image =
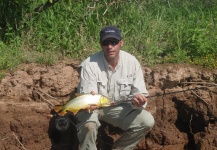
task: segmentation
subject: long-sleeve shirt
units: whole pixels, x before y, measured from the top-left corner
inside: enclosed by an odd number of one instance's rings
[[[79,67],[80,69],[79,73],[80,75],[80,81],[79,85],[77,89],[79,93],[89,93],[92,91],[99,94],[106,96],[110,98],[115,102],[122,100],[125,100],[128,96],[137,94],[138,93],[142,94],[145,96],[149,96],[145,84],[142,69],[140,64],[136,58],[130,54],[124,51],[120,50],[120,55],[118,63],[114,70],[111,69],[111,67],[105,59],[103,51],[101,51],[89,57],[81,63]]]

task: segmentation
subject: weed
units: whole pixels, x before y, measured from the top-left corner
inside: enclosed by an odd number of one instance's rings
[[[0,68],[5,69],[9,68],[23,62],[33,62],[51,64],[64,57],[78,58],[83,59],[95,52],[100,50],[99,41],[99,32],[101,28],[106,25],[117,25],[122,31],[125,43],[123,49],[137,56],[141,61],[147,65],[152,65],[157,63],[168,62],[178,63],[187,62],[216,68],[216,58],[217,50],[216,35],[217,31],[216,27],[217,3],[213,0],[208,1],[194,0],[190,1],[186,0],[181,1],[179,0],[168,1],[162,0],[152,0],[148,1],[140,0],[135,1],[131,0],[126,1],[122,0],[86,1],[88,0],[76,1],[61,1],[39,13],[34,13],[35,9],[42,4],[46,3],[46,0],[36,1],[19,0],[14,3],[10,0],[1,2],[0,18],[1,22],[0,27],[0,33],[2,42],[0,44],[1,59],[0,60]]]

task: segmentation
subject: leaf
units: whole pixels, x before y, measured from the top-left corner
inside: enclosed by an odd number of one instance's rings
[[[24,2],[24,0],[18,0],[18,2],[19,4],[23,4]]]
[[[53,3],[53,0],[49,0],[50,3]]]

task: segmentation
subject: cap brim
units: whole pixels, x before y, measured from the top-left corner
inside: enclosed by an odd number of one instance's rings
[[[115,35],[107,35],[103,37],[100,39],[101,42],[109,38],[114,38],[118,40],[122,40],[121,39],[119,36]]]

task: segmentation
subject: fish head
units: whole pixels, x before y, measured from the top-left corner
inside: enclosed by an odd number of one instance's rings
[[[104,96],[101,96],[99,100],[99,105],[102,107],[106,107],[111,106],[111,101],[108,97]]]

